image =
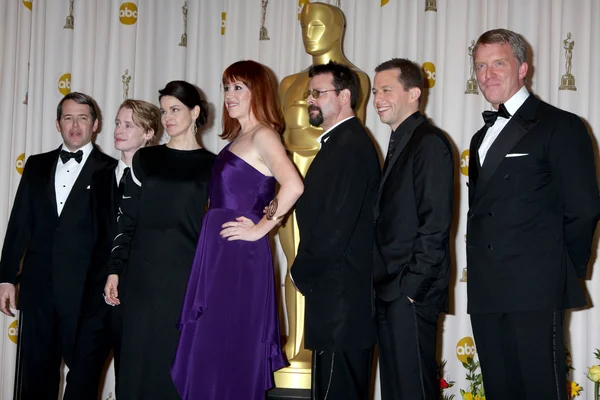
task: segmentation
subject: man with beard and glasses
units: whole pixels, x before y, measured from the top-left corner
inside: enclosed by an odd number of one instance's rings
[[[321,147],[306,174],[304,194],[299,199],[296,210],[300,239],[297,255],[291,269],[291,276],[296,287],[306,297],[305,346],[313,351],[313,392],[316,399],[368,399],[372,351],[375,340],[375,323],[373,311],[372,264],[373,226],[373,208],[379,180],[380,170],[375,148],[366,131],[354,114],[359,94],[359,87],[356,75],[349,67],[333,62],[312,66],[309,70],[310,84],[305,95],[311,125],[323,127],[324,132],[319,139]]]

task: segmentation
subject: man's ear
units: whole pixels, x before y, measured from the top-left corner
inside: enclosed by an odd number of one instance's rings
[[[410,101],[413,102],[418,101],[418,100],[421,95],[421,89],[417,87],[412,87],[414,88],[409,89],[409,93]]]

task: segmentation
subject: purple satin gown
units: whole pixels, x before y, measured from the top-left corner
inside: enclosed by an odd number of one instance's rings
[[[210,204],[203,218],[202,228],[178,326],[181,333],[176,355],[171,371],[173,382],[184,400],[265,400],[265,392],[273,386],[273,371],[288,365],[281,349],[278,315],[275,296],[273,263],[268,236],[254,242],[224,240],[219,234],[222,224],[243,215],[257,223],[262,217],[264,207],[275,197],[275,179],[264,175],[229,150],[229,145],[222,150],[214,164],[209,192]]]

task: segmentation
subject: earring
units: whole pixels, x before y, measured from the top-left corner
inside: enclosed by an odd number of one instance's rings
[[[198,128],[196,124],[194,122],[194,129],[193,127],[194,133],[194,135],[196,135],[198,130]]]

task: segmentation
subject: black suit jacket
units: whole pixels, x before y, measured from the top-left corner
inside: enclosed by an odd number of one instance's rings
[[[107,267],[117,230],[117,223],[118,209],[120,202],[118,187],[115,172],[117,165],[111,165],[110,167],[98,171],[93,175],[91,184],[92,204],[92,209],[94,216],[95,243],[94,247],[86,284],[86,296],[85,301],[97,304],[103,307],[107,306],[102,297],[103,290],[107,279]],[[118,291],[121,292],[121,286]]]
[[[377,297],[385,301],[391,301],[401,296],[406,296],[420,303],[433,305],[443,310],[447,310],[447,296],[450,272],[449,234],[452,222],[454,180],[452,147],[443,132],[429,123],[426,117],[417,112],[407,118],[397,129],[405,132],[401,137],[385,171],[380,186],[375,208],[376,230],[374,252],[375,274],[374,278]]]
[[[375,342],[375,329],[372,304],[373,297],[372,280],[373,207],[380,173],[378,160],[374,146],[363,126],[357,118],[351,118],[334,128],[313,161],[305,177],[304,193],[297,203],[296,212],[300,235],[298,251],[291,271],[296,287],[306,298],[305,333],[305,344],[308,349],[318,350],[367,349]]]
[[[85,281],[94,243],[94,232],[91,205],[90,183],[94,172],[115,163],[114,159],[102,153],[95,147],[86,161],[58,217],[55,193],[55,174],[60,148],[53,151],[29,157],[26,163],[17,192],[7,229],[0,261],[0,282],[15,283],[20,261],[23,259],[18,308],[22,310],[34,309],[44,301],[53,301],[58,311],[65,313],[78,313]]]
[[[528,311],[577,307],[585,304],[585,298],[577,278],[585,275],[598,214],[599,202],[592,143],[583,123],[577,116],[549,105],[530,95],[507,124],[488,151],[482,168],[477,151],[488,128],[483,128],[471,139],[469,173],[469,209],[467,223],[468,309],[469,313],[490,313]]]

